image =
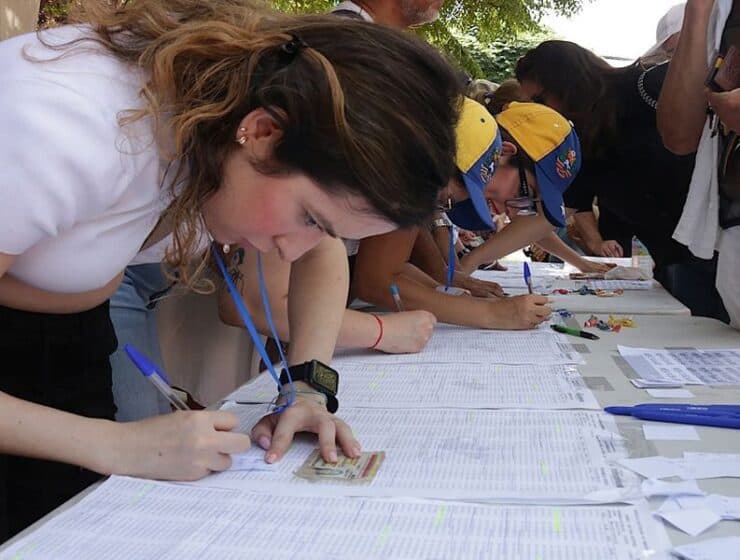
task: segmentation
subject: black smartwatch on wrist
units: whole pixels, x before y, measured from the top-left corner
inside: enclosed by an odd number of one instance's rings
[[[327,397],[326,406],[328,411],[332,413],[336,412],[338,408],[338,401],[336,397],[338,389],[338,372],[330,367],[317,360],[313,360],[289,367],[290,377],[294,382],[301,381],[306,383]],[[287,370],[282,370],[280,377],[280,382],[284,385],[288,384],[288,379]]]

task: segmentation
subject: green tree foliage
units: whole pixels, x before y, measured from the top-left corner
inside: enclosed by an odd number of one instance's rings
[[[473,77],[485,77],[498,81],[510,76],[516,61],[525,51],[548,37],[538,22],[547,11],[569,16],[578,11],[582,5],[591,0],[447,0],[444,4],[438,21],[421,27],[417,31],[454,61],[458,65]],[[297,13],[314,13],[327,11],[338,2],[331,0],[274,0],[270,3],[279,10]]]
[[[461,46],[477,66],[472,67],[475,72],[468,72],[475,77],[483,77],[498,83],[513,76],[516,61],[530,49],[542,42],[553,37],[547,32],[542,31],[535,33],[526,33],[509,39],[495,40],[485,44],[469,34],[458,34],[457,38]],[[466,64],[462,63],[464,68],[470,68]]]

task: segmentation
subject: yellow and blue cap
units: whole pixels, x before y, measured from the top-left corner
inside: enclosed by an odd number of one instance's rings
[[[455,204],[447,213],[451,221],[459,227],[473,231],[495,230],[495,225],[492,219],[484,193],[487,184],[495,172],[502,148],[502,138],[495,119],[484,106],[469,98],[464,98],[456,131],[457,146],[456,151],[456,164],[470,198]]]
[[[507,108],[496,116],[498,125],[510,135],[514,141],[534,162],[538,188],[545,216],[552,225],[561,227],[565,225],[565,215],[563,195],[580,170],[582,157],[578,137],[570,122],[553,109],[541,104],[512,102]]]

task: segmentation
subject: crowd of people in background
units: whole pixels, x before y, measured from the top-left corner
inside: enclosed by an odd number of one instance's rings
[[[403,30],[436,20],[443,0],[345,0],[324,16],[279,16],[233,0],[142,0],[114,10],[100,2],[84,2],[78,26],[1,42],[0,58],[10,84],[0,91],[3,106],[18,108],[0,117],[0,129],[13,130],[0,145],[0,159],[9,179],[0,181],[0,343],[8,366],[25,375],[0,377],[0,540],[16,532],[92,482],[99,472],[171,479],[196,478],[228,466],[229,455],[250,445],[247,436],[230,433],[235,421],[228,413],[202,412],[160,416],[171,407],[132,365],[115,341],[131,342],[161,364],[155,317],[157,302],[181,289],[219,289],[219,314],[225,323],[242,327],[242,308],[222,284],[211,255],[222,260],[259,332],[288,344],[287,363],[330,362],[335,346],[398,353],[420,352],[438,322],[488,329],[532,329],[551,316],[546,295],[506,296],[499,285],[475,278],[473,272],[523,248],[538,258],[564,261],[585,272],[605,272],[610,266],[583,257],[629,258],[636,238],[651,252],[655,278],[694,313],[740,326],[740,0],[691,0],[670,10],[658,24],[656,45],[634,63],[617,69],[589,50],[568,41],[545,41],[519,59],[513,76],[499,84],[485,79],[464,79],[435,50]],[[270,462],[279,460],[297,431],[317,432],[325,460],[336,458],[337,444],[350,457],[361,450],[349,427],[329,411],[316,388],[306,381],[289,409],[263,418],[251,434]],[[367,313],[348,306],[356,298],[396,313]],[[44,167],[34,164],[36,150],[53,143]],[[122,146],[120,130],[133,132]]]

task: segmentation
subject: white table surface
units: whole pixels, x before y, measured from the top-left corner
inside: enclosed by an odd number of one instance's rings
[[[636,318],[637,326],[632,329],[623,328],[619,333],[599,333],[602,339],[594,341],[569,336],[572,344],[584,344],[586,364],[578,367],[602,406],[621,404],[627,405],[645,402],[662,402],[649,396],[646,391],[635,388],[629,381],[628,375],[634,375],[618,355],[617,345],[663,348],[672,347],[728,348],[740,346],[740,333],[716,320],[686,316],[643,315]],[[619,417],[617,421],[621,434],[626,437],[631,456],[638,457],[658,454],[677,458],[685,451],[740,453],[740,431],[709,427],[696,427],[701,441],[645,441],[642,429],[644,421],[628,417]],[[692,403],[740,403],[740,387],[725,387],[689,386],[695,397],[687,400]],[[674,545],[723,536],[740,536],[740,523],[736,521],[722,521],[695,539],[666,525],[667,532]],[[740,479],[724,478],[698,481],[699,487],[708,492],[740,497]],[[95,487],[91,487],[0,547],[0,551],[75,503]],[[582,325],[589,315],[579,314],[567,320],[571,326]],[[651,500],[651,506],[657,509],[663,500],[659,498]]]
[[[564,295],[550,293],[556,289],[577,290],[584,281],[570,280],[567,275],[578,270],[569,265],[564,266],[550,263],[530,263],[536,289],[542,281],[548,286],[547,290],[539,293],[546,293],[551,300],[553,308],[564,308],[574,313],[630,315],[640,314],[655,315],[690,315],[690,310],[670,294],[657,281],[655,288],[648,290],[626,290],[624,294],[611,297],[600,297],[593,295],[570,294]],[[509,269],[503,272],[475,272],[475,276],[496,281],[497,278],[505,279],[504,284],[509,287],[513,281],[522,285],[517,288],[507,287],[503,289],[511,295],[519,295],[528,293],[523,278],[521,262],[511,261],[502,261]],[[613,259],[594,257],[587,258],[597,262],[608,262],[630,267],[630,259]]]

